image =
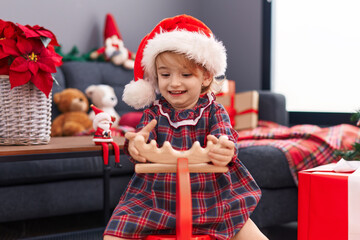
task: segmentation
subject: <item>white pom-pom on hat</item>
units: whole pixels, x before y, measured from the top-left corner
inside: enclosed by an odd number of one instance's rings
[[[153,84],[148,81],[141,79],[140,79],[136,81],[133,80],[128,84],[125,87],[122,98],[124,102],[125,102],[136,109],[140,109],[146,106],[150,105],[155,101],[156,97],[156,93]]]

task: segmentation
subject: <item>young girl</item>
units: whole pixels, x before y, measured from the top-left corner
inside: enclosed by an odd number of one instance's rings
[[[208,27],[200,21],[185,14],[162,20],[141,42],[135,60],[135,80],[125,87],[123,101],[136,108],[152,105],[144,111],[137,133],[127,133],[126,138],[125,149],[131,156],[133,161],[147,162],[135,147],[132,140],[139,133],[147,140],[155,139],[159,147],[167,140],[175,150],[188,150],[196,140],[204,146],[206,141],[218,142],[221,135],[228,135],[228,140],[220,141],[221,147],[207,154],[214,165],[230,167],[227,173],[191,173],[191,179],[193,214],[193,234],[209,234],[216,239],[267,239],[249,218],[260,198],[260,189],[244,166],[237,158],[237,150],[235,146],[238,135],[232,127],[227,113],[223,106],[215,102],[215,97],[211,90],[216,84],[214,77],[224,75],[226,67],[226,54],[223,44],[216,40]],[[159,173],[157,174],[135,174],[130,182],[127,190],[116,207],[104,233],[104,239],[139,239],[151,234],[175,234],[176,173]],[[155,101],[157,91],[162,95]]]

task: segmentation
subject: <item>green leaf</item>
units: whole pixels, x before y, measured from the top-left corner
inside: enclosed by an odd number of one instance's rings
[[[51,38],[40,36],[40,39],[45,47],[46,49],[48,45],[51,41]]]

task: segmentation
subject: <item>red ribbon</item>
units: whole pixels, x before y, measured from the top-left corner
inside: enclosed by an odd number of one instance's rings
[[[251,108],[240,112],[237,112],[234,106],[234,101],[235,95],[233,94],[231,94],[230,99],[230,106],[225,106],[226,111],[227,111],[230,118],[231,125],[234,126],[235,126],[235,116],[240,115],[251,113],[255,113],[258,114],[258,110],[256,109]]]
[[[254,113],[258,114],[258,110],[256,109],[251,108],[246,110],[245,110],[241,112],[237,112],[236,115],[240,115],[250,113]]]

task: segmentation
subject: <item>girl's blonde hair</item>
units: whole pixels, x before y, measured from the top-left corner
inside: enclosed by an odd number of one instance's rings
[[[202,65],[189,58],[184,54],[182,53],[178,53],[170,51],[166,51],[157,55],[156,59],[159,58],[163,61],[166,62],[170,61],[170,58],[167,57],[168,55],[162,53],[175,53],[171,55],[176,62],[184,66],[191,71],[192,74],[197,75],[196,69],[197,70],[198,69],[204,73],[210,74],[210,72]],[[219,80],[214,77],[213,76],[211,83],[207,86],[202,86],[201,90],[201,94],[207,93],[208,92],[212,92],[215,94],[219,93],[221,90],[222,85],[225,79],[223,79]]]

